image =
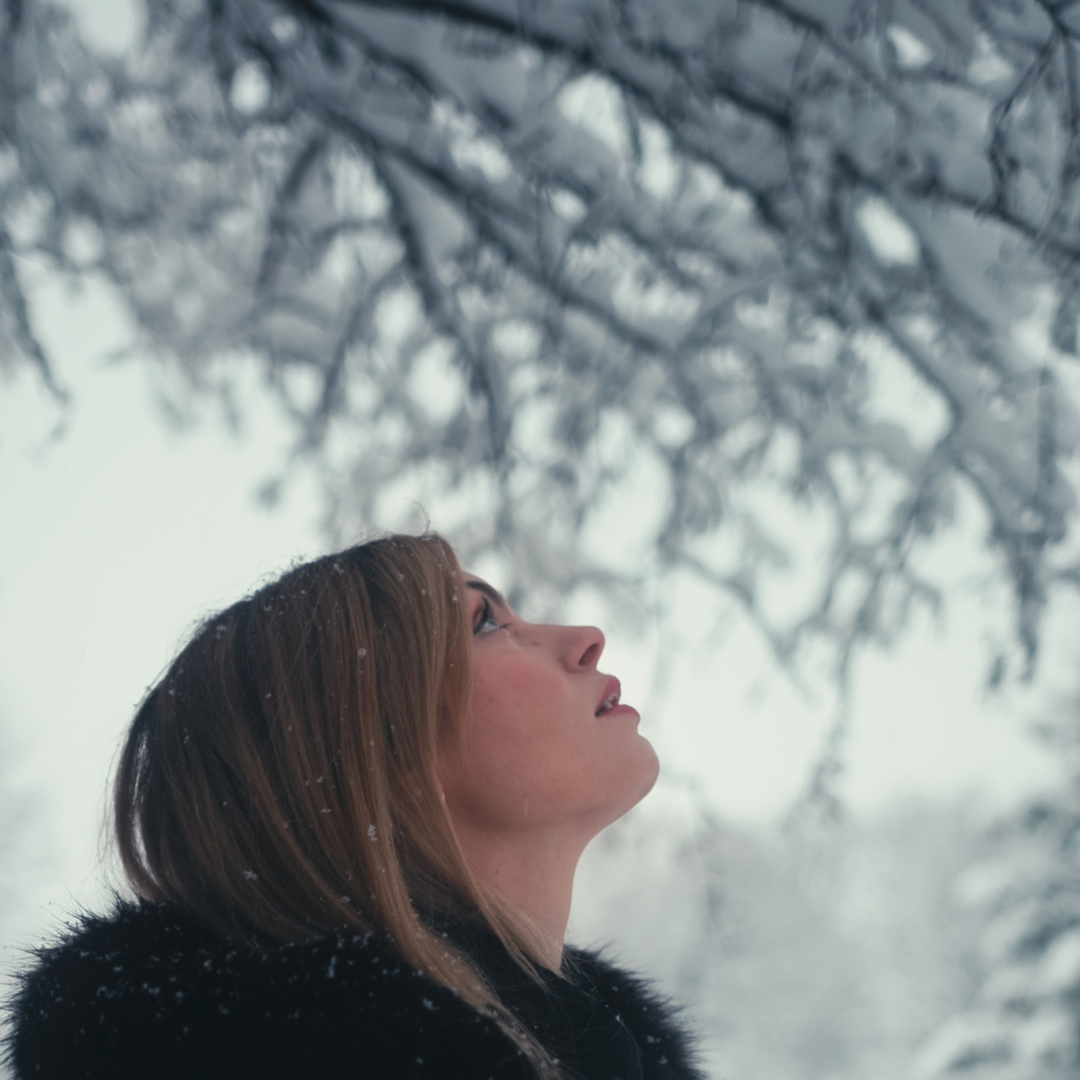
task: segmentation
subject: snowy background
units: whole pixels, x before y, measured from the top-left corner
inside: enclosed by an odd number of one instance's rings
[[[1015,602],[984,508],[970,490],[960,489],[950,528],[924,546],[919,572],[941,592],[940,608],[918,607],[888,645],[863,642],[853,652],[840,771],[828,788],[841,810],[834,815],[806,794],[838,714],[827,662],[786,671],[745,611],[703,599],[699,581],[676,572],[652,583],[664,596],[637,595],[612,606],[594,586],[570,591],[565,619],[600,623],[609,637],[603,668],[619,676],[663,762],[661,782],[645,804],[595,842],[580,870],[571,931],[583,944],[607,943],[689,1006],[713,1075],[741,1080],[926,1078],[966,1066],[1028,1077],[1069,1067],[1075,1019],[1068,1001],[1080,975],[1072,843],[1077,605],[1071,594],[1052,594],[1044,617],[1040,660],[1034,680],[998,679],[994,664],[1014,630]],[[326,508],[314,468],[295,467],[273,508],[256,496],[287,458],[295,427],[253,371],[240,385],[244,417],[231,429],[212,402],[175,415],[169,371],[151,362],[120,294],[101,275],[85,274],[75,286],[42,258],[18,262],[32,323],[72,401],[61,408],[29,368],[6,373],[0,392],[0,960],[5,969],[74,910],[101,907],[116,876],[104,840],[106,786],[123,731],[135,705],[196,622],[294,561],[327,550]],[[83,34],[103,55],[120,54],[140,32],[140,10],[127,0],[71,0]],[[868,358],[879,410],[910,431],[930,422],[917,389],[883,352]],[[622,481],[618,515],[589,533],[591,551],[620,550],[622,524],[654,516],[655,488]],[[1052,306],[1036,304],[1009,328],[1009,346],[1036,365],[1054,353]],[[892,217],[868,203],[862,228],[893,263],[914,258]],[[371,528],[415,521],[423,490],[393,489]],[[505,564],[488,553],[472,568],[502,587]],[[798,532],[801,521],[774,510],[774,529]],[[523,614],[543,611],[525,592]]]
[[[1008,620],[1008,600],[980,541],[977,519],[969,534],[942,548],[938,573],[949,598],[942,617],[916,619],[891,651],[866,650],[855,666],[850,740],[841,785],[847,820],[806,830],[789,822],[832,718],[829,699],[795,687],[738,620],[718,635],[689,582],[670,602],[677,616],[671,626],[609,625],[604,668],[620,675],[626,700],[643,705],[643,731],[655,742],[664,766],[660,786],[630,819],[596,842],[580,872],[571,932],[582,943],[608,942],[693,1005],[719,1077],[867,1076],[907,1075],[906,1053],[971,994],[975,933],[956,880],[986,853],[985,826],[1061,780],[1060,758],[1028,729],[1068,692],[1072,657],[1049,652],[1035,686],[1000,694],[988,691],[989,624]],[[111,359],[131,338],[121,308],[100,282],[73,293],[41,268],[30,268],[36,320],[75,399],[64,418],[30,376],[8,382],[0,399],[0,502],[4,509],[0,541],[0,711],[4,768],[3,959],[6,965],[76,909],[101,907],[116,876],[103,845],[106,784],[133,707],[197,622],[294,560],[325,551],[316,485],[297,480],[272,512],[255,495],[285,449],[287,429],[269,401],[238,435],[229,434],[211,415],[188,431],[170,426],[153,379],[137,361]],[[605,611],[585,596],[567,617],[601,621]]]

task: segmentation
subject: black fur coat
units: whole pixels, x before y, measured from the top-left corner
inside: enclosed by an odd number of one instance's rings
[[[108,918],[85,918],[58,944],[40,951],[11,1002],[8,1056],[17,1080],[216,1080],[337,1080],[534,1080],[530,1065],[494,1023],[399,959],[384,937],[341,932],[301,944],[254,951],[238,948],[168,906],[121,903]],[[640,980],[588,952],[570,949],[572,979],[549,978],[546,990],[525,978],[490,931],[474,931],[466,945],[506,1003],[556,1058],[571,1080],[700,1080],[687,1035],[670,1009]]]

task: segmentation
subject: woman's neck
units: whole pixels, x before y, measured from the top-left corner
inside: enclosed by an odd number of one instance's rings
[[[474,834],[458,829],[458,839],[465,857],[483,884],[496,889],[529,919],[541,938],[541,962],[553,971],[560,970],[565,937],[571,905],[574,873],[585,845],[563,836],[548,834],[531,835],[526,839],[519,834],[506,835]]]

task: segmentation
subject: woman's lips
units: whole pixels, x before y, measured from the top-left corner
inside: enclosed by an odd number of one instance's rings
[[[608,678],[604,688],[604,694],[594,714],[597,717],[606,717],[616,715],[632,715],[639,718],[639,712],[631,706],[620,703],[621,687],[618,679],[612,676]]]
[[[596,708],[594,715],[599,716],[605,714],[618,706],[621,692],[621,686],[617,678],[610,676],[605,683],[603,694]]]

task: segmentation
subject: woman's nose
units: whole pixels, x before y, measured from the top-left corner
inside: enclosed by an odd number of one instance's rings
[[[573,670],[596,667],[605,645],[605,636],[599,628],[590,626],[563,627],[566,636],[563,649],[563,660]]]

